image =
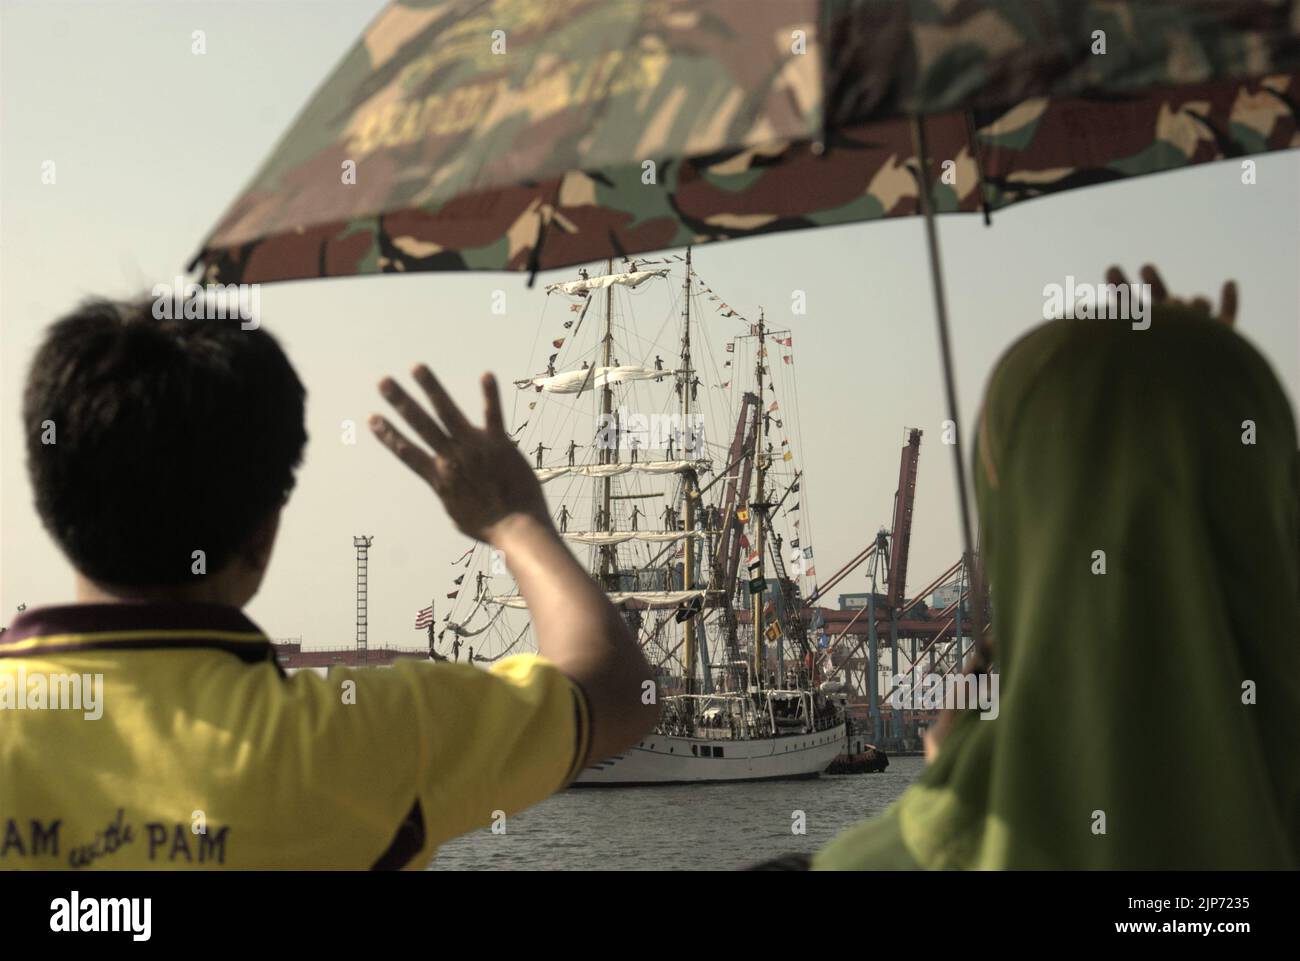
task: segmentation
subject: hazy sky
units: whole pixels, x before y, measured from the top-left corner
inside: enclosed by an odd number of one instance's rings
[[[0,623],[23,601],[32,606],[71,600],[72,574],[33,514],[18,414],[24,371],[44,326],[88,294],[130,296],[174,277],[382,2],[69,3],[0,1],[0,353]],[[307,646],[349,646],[353,639],[353,533],[372,533],[370,644],[420,645],[413,612],[450,589],[451,561],[469,545],[449,524],[434,498],[364,432],[355,447],[340,443],[339,423],[381,408],[373,384],[426,360],[478,415],[477,375],[492,368],[504,381],[530,373],[546,283],[575,276],[564,271],[542,276],[532,292],[518,274],[420,274],[266,286],[262,292],[262,323],[279,337],[308,388],[309,446],[267,581],[248,612],[273,636],[302,635]],[[796,452],[808,478],[803,502],[823,579],[862,548],[890,517],[905,427],[924,429],[908,587],[917,589],[957,558],[960,548],[950,450],[938,442],[944,407],[921,223],[907,220],[788,234],[696,249],[699,273],[733,305],[794,329],[804,449]],[[1243,298],[1238,328],[1269,357],[1294,402],[1300,394],[1300,152],[1261,157],[1256,186],[1243,186],[1236,165],[1225,163],[1068,194],[1002,211],[987,229],[978,217],[943,219],[941,231],[964,421],[972,418],[989,371],[1004,347],[1041,318],[1045,283],[1100,279],[1107,265],[1157,263],[1172,291],[1216,295],[1224,279],[1237,278]],[[719,342],[737,331],[734,323],[705,317],[702,335]],[[793,290],[807,291],[808,315],[790,316]],[[207,55],[190,53],[194,29],[207,31]],[[492,291],[506,291],[506,316],[491,313]],[[57,163],[57,184],[41,184],[42,162]],[[865,588],[857,574],[835,591]]]

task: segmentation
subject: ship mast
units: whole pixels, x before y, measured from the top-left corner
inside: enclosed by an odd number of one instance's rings
[[[756,490],[751,506],[756,513],[756,528],[755,549],[759,559],[758,574],[762,578],[765,546],[764,531],[766,516],[765,491],[764,487],[767,464],[764,448],[766,414],[764,388],[765,325],[763,311],[760,307],[760,319],[758,323],[758,344],[756,355],[757,394],[759,399],[755,437]],[[764,592],[751,592],[753,635],[753,685],[757,691],[763,688],[764,647],[764,635],[763,612]]]
[[[606,287],[605,325],[602,354],[602,365],[606,368],[611,366],[612,336],[612,309],[613,283]],[[602,481],[602,509],[597,529],[607,532],[612,529],[611,521],[612,479],[607,475]],[[602,545],[600,567],[601,583],[607,590],[610,586],[610,575],[612,547]],[[602,423],[610,427],[613,392],[607,377],[602,390]],[[599,462],[606,465],[612,461],[612,452],[609,444],[602,444],[599,454]],[[607,262],[607,274],[612,274],[612,257]],[[618,437],[617,426],[612,435]]]
[[[692,376],[690,344],[691,249],[688,245],[686,253],[686,266],[683,293],[684,332],[679,377],[682,399],[682,426],[689,432],[690,444],[682,446],[695,457],[694,447],[697,442],[691,419],[691,389]],[[691,591],[695,579],[694,564],[695,488],[693,471],[687,469],[682,475],[684,498],[683,530],[686,534],[682,584],[682,591]],[[686,693],[695,693],[697,651],[696,618],[691,616],[685,621],[684,640]]]

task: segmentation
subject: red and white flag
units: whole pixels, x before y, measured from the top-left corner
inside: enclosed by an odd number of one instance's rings
[[[792,335],[785,338],[774,338],[775,342],[784,346],[788,347],[792,347]]]
[[[415,630],[421,630],[426,629],[433,623],[434,617],[434,608],[431,606],[418,611],[415,623]]]

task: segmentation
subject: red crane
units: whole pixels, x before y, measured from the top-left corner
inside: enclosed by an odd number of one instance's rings
[[[888,588],[887,605],[890,610],[895,610],[905,601],[905,588],[921,437],[922,430],[913,428],[908,430],[908,444],[902,448],[898,488],[895,495],[895,506],[891,532],[890,556],[887,577]]]

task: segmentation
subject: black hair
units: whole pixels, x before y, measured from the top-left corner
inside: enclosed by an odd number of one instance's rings
[[[134,587],[172,585],[195,579],[193,551],[203,550],[208,574],[221,570],[287,498],[306,443],[304,387],[276,340],[261,328],[244,330],[239,319],[157,319],[152,298],[125,302],[91,300],[50,326],[27,375],[22,414],[27,444],[28,468],[41,521],[79,572],[102,585]]]

